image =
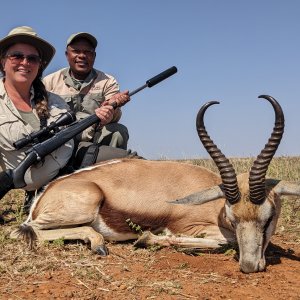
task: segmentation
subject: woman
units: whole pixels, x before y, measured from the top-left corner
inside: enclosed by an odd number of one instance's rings
[[[56,119],[63,113],[67,111],[68,107],[60,97],[54,94],[47,93],[41,79],[43,71],[50,62],[55,53],[54,47],[43,39],[39,38],[32,28],[25,26],[14,28],[9,32],[8,36],[0,41],[0,66],[3,77],[0,81],[0,165],[3,170],[14,169],[25,157],[25,151],[32,145],[16,150],[12,144],[27,135],[45,126]],[[40,162],[29,168],[25,175],[26,186],[23,188],[28,191],[34,191],[46,184],[58,174],[59,170],[65,166],[72,154],[73,146],[73,142],[70,141],[46,157]]]

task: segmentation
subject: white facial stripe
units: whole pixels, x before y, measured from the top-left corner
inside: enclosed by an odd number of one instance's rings
[[[272,206],[270,202],[269,201],[265,201],[260,207],[259,211],[259,215],[258,217],[260,221],[265,222],[271,217],[273,213],[272,210]]]
[[[225,206],[225,210],[226,216],[231,222],[234,222],[235,221],[235,217],[234,217],[232,209],[233,205],[229,204],[226,200]]]

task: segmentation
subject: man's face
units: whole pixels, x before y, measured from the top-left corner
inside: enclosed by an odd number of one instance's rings
[[[86,39],[78,39],[68,46],[65,54],[69,64],[71,71],[71,75],[80,80],[84,80],[91,71],[93,67],[96,55],[95,49],[93,47]]]

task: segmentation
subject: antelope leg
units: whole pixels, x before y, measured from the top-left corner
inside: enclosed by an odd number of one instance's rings
[[[133,244],[138,247],[146,247],[151,245],[172,246],[176,246],[184,248],[210,249],[215,249],[219,248],[223,245],[229,243],[225,240],[219,240],[203,238],[189,237],[169,235],[161,236],[155,235],[148,231],[147,231]]]
[[[49,241],[59,239],[61,238],[65,240],[82,240],[86,242],[90,242],[92,251],[100,255],[105,256],[109,254],[107,247],[105,246],[105,242],[103,236],[92,228],[87,226],[81,226],[83,227],[67,228],[61,229],[57,229],[41,230],[34,228],[34,230],[37,234],[38,240],[45,241]]]

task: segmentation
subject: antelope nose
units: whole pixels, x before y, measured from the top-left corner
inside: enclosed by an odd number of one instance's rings
[[[240,270],[243,272],[249,274],[247,273],[252,273],[260,271],[259,264],[259,263],[247,260],[246,262],[245,260],[240,262]]]

